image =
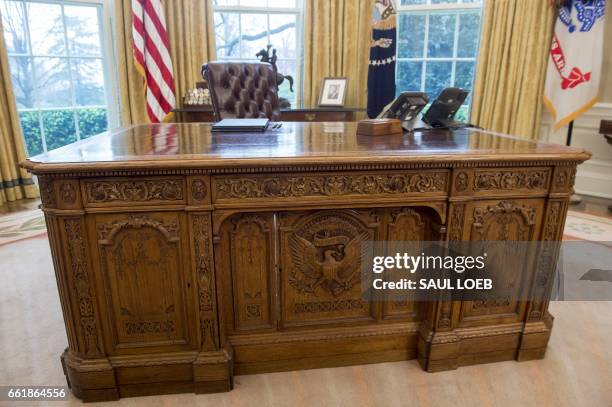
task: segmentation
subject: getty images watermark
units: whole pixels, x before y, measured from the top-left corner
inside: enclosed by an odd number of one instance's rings
[[[612,300],[612,243],[575,241],[559,242],[488,241],[484,242],[421,242],[369,241],[362,244],[362,299],[377,301],[437,301],[441,299],[463,301],[494,301],[498,302],[519,301],[565,300]]]

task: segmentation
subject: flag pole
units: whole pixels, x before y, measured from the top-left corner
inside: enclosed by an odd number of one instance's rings
[[[566,140],[566,146],[571,146],[572,137],[573,133],[574,122],[573,120],[569,122],[567,131]],[[574,193],[570,198],[570,204],[577,204],[581,203],[582,199],[582,197],[581,196]]]
[[[573,131],[574,122],[573,120],[569,122],[566,139],[566,146],[571,146],[572,137]]]

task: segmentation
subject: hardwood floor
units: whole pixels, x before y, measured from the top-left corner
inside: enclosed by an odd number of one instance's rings
[[[242,376],[236,376],[235,388],[232,392],[207,395],[186,394],[122,399],[118,402],[99,405],[146,406],[303,406],[337,406],[341,405],[378,406],[585,406],[612,406],[612,302],[565,302],[551,304],[551,311],[555,317],[555,326],[545,359],[529,362],[505,362],[488,365],[462,367],[454,372],[424,373],[415,361]],[[66,385],[58,355],[67,345],[47,239],[43,236],[0,247],[0,279],[4,282],[0,287],[0,385]],[[80,401],[71,396],[70,401],[47,403],[52,406],[81,405]],[[29,403],[18,403],[23,406],[36,405]]]

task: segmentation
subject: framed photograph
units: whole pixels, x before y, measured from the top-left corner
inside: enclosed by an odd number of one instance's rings
[[[345,102],[348,80],[346,77],[325,77],[323,80],[318,106],[325,106],[344,107]]]

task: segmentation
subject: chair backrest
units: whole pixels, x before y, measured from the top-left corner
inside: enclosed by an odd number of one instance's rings
[[[210,62],[202,66],[202,76],[207,81],[210,92],[216,120],[220,120],[228,118],[268,118],[273,121],[279,121],[281,115],[279,107],[278,89],[275,72],[270,64],[264,63]]]

